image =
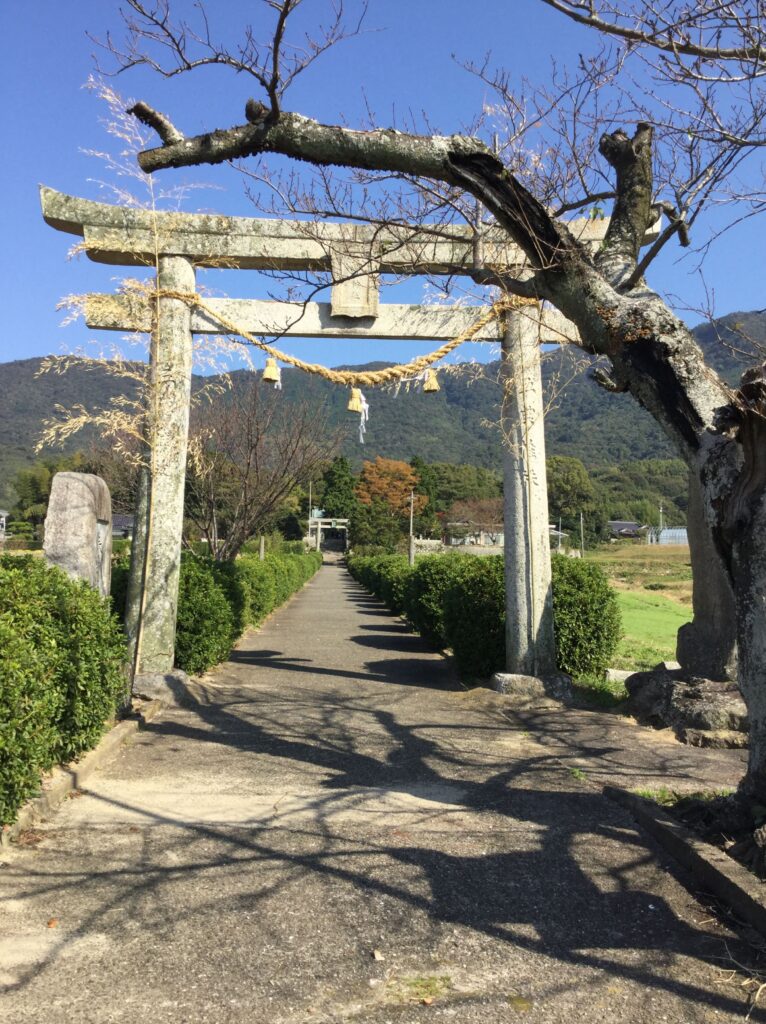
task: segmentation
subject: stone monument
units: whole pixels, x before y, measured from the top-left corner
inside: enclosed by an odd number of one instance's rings
[[[110,493],[105,481],[96,475],[72,472],[58,472],[53,479],[44,530],[44,555],[50,563],[59,567],[73,577],[83,579],[103,596],[108,596],[110,591],[112,537]]]

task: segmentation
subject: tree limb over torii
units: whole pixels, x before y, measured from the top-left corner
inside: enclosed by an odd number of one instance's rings
[[[594,268],[590,253],[573,237],[564,223],[555,220],[541,203],[520,183],[481,140],[468,136],[423,136],[386,129],[359,131],[339,126],[325,125],[296,113],[282,112],[274,123],[264,105],[248,102],[249,123],[186,138],[167,117],[141,101],[130,109],[142,122],[157,131],[164,145],[140,153],[139,164],[146,173],[207,163],[213,164],[265,153],[276,153],[313,164],[390,172],[436,180],[464,189],[477,197],[523,250],[537,274],[534,282],[509,282],[510,291],[557,300],[539,275],[553,276],[564,270]],[[620,132],[603,137],[601,151],[618,175],[618,200],[598,262],[602,274],[609,263],[616,280],[627,279],[636,265],[642,237],[657,217],[652,201],[650,154],[651,128],[641,124],[632,140]],[[621,199],[619,195],[620,177],[624,179]]]
[[[535,275],[528,281],[508,280],[508,290],[550,301],[578,327],[584,349],[610,357],[616,384],[628,388],[657,418],[692,466],[704,448],[706,459],[711,451],[706,441],[719,418],[720,411],[731,404],[731,392],[713,373],[699,374],[703,356],[686,327],[641,279],[635,280],[642,237],[656,216],[652,203],[651,126],[640,123],[632,138],[619,131],[601,137],[601,153],[615,171],[617,198],[605,241],[595,256],[571,234],[480,140],[467,136],[424,136],[383,129],[364,131],[323,124],[295,113],[282,112],[274,123],[264,108],[249,107],[253,122],[176,141],[143,152],[138,159],[145,172],[273,153],[325,166],[334,165],[433,179],[458,187],[477,197],[525,254]],[[132,109],[143,121],[167,133],[169,120],[142,103]]]

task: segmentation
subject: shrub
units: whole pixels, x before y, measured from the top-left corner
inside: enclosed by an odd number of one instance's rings
[[[456,583],[467,568],[472,564],[470,556],[454,553],[443,555],[437,554],[424,556],[418,559],[408,579],[404,600],[404,610],[407,617],[417,631],[430,643],[439,649],[449,645],[444,626],[444,596],[448,588]]]
[[[93,746],[125,697],[124,642],[117,622],[110,612],[108,603],[94,590],[37,558],[12,557],[0,558],[0,821],[12,821],[21,803],[36,790],[41,772],[61,761],[69,761]]]
[[[245,626],[259,623],[275,608],[279,606],[310,579],[323,563],[322,552],[308,551],[300,543],[299,550],[267,554],[262,562],[257,554],[242,555],[233,563],[227,563],[235,573],[244,592]]]
[[[347,567],[352,577],[360,583],[366,588],[372,590],[370,571],[374,555],[357,555],[355,554],[347,558]]]
[[[289,587],[285,586],[284,572],[280,562],[276,556],[272,555],[266,558],[263,563],[266,570],[270,575],[274,592],[274,606],[277,607],[283,603],[289,593]]]
[[[621,635],[621,619],[616,597],[602,569],[596,563],[557,555],[552,557],[554,622],[558,667],[573,676],[603,676],[614,654]]]
[[[407,557],[400,555],[382,556],[377,565],[378,595],[394,614],[402,614],[404,610],[404,601],[409,579],[412,573],[412,569],[409,565]]]
[[[400,611],[401,588],[404,583],[403,609],[415,628],[436,647],[451,647],[462,675],[483,679],[505,666],[505,609],[503,556],[480,557],[455,553],[419,558],[412,572],[403,572],[398,556],[352,556],[347,563],[352,576],[396,611]],[[620,636],[620,616],[616,598],[602,570],[595,563],[559,556],[552,557],[554,623],[558,668],[576,677],[602,677],[613,656]]]
[[[349,569],[362,585],[377,597],[381,598],[381,568],[387,560],[396,557],[388,553],[362,556],[355,556],[348,561]]]
[[[50,683],[61,661],[61,651],[49,645],[39,649],[33,640],[16,632],[17,624],[11,625],[3,615],[0,619],[0,643],[2,647],[2,687],[0,691],[0,823],[5,824],[13,821],[17,810],[25,800],[37,791],[41,774],[56,762],[55,752],[58,734],[55,725],[62,706],[62,692]]]
[[[8,519],[6,525],[6,530],[11,538],[31,540],[35,538],[35,530],[32,524],[23,520],[16,520]]]
[[[280,554],[285,554],[302,555],[306,553],[306,547],[302,539],[290,539],[283,542],[279,551]]]
[[[257,555],[244,555],[237,559],[236,563],[242,578],[247,595],[247,625],[258,624],[274,609],[276,601],[276,589],[273,572],[267,564],[261,561]]]
[[[185,551],[181,564],[176,635],[176,664],[187,672],[201,673],[227,657],[234,643],[248,625],[256,625],[305,583],[322,564],[322,554],[301,549],[301,553],[268,554],[263,562],[255,555],[243,555],[233,562],[217,562]],[[128,559],[122,558],[112,568],[112,600],[116,613],[123,619],[129,567]]]
[[[120,621],[124,622],[130,563],[130,554],[126,553],[114,558],[111,567],[111,576],[110,593],[113,611]]]
[[[272,574],[275,590],[275,607],[282,605],[300,585],[299,574],[294,556],[284,556],[276,554],[266,556],[264,563]]]
[[[232,644],[243,632],[250,622],[249,592],[247,584],[238,562],[214,562],[210,563],[215,580],[223,592],[229,605],[232,616],[232,627],[231,640]]]
[[[452,583],[445,588],[443,610],[444,633],[461,674],[470,677],[485,678],[505,667],[505,614],[504,569],[502,556],[463,556],[467,563],[455,576]]]
[[[380,555],[388,555],[392,553],[390,547],[378,544],[359,544],[353,546],[353,557],[356,558],[370,557]]]
[[[178,612],[175,642],[175,658],[177,666],[190,673],[200,673],[228,657],[235,635],[234,615],[224,589],[216,578],[216,573],[212,562],[186,554],[182,557],[179,589]]]

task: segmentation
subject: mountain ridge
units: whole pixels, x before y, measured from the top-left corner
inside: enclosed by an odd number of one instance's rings
[[[331,424],[345,426],[344,452],[356,465],[377,455],[408,460],[415,454],[427,461],[460,462],[498,469],[501,453],[496,425],[499,415],[498,363],[465,363],[439,369],[440,391],[432,395],[405,388],[368,391],[370,414],[364,446],[358,443],[358,419],[346,412],[348,391],[289,367],[282,370],[283,394],[286,401],[326,402]],[[543,376],[550,405],[546,417],[547,454],[577,456],[589,468],[653,458],[673,458],[678,456],[651,416],[628,395],[612,395],[599,388],[586,374],[593,362],[577,350],[563,348],[544,355]],[[42,359],[36,358],[0,363],[0,391],[6,398],[0,405],[0,501],[11,501],[10,479],[18,469],[33,462],[35,441],[44,420],[53,416],[57,406],[67,408],[77,404],[99,409],[115,396],[131,392],[135,386],[89,361],[75,362],[66,373],[37,375]],[[733,384],[746,366],[760,358],[759,346],[766,347],[766,311],[733,312],[712,323],[703,323],[693,330],[709,364]],[[74,436],[62,450],[66,452],[85,448],[94,438],[87,432]],[[233,388],[245,385],[254,371],[236,370],[230,374]],[[556,383],[572,377],[574,359],[580,370],[557,396]],[[193,386],[197,390],[212,378],[195,376]],[[388,364],[377,362],[353,368],[375,368]]]

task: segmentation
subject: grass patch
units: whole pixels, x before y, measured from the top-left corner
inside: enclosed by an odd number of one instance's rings
[[[613,585],[619,590],[635,590],[639,589],[660,590],[680,604],[691,606],[692,592],[692,571],[688,547],[663,546],[642,544],[612,544],[588,553],[588,559],[595,561],[600,565]]]
[[[616,591],[622,617],[623,633],[611,667],[632,671],[651,669],[661,661],[674,660],[678,628],[692,618],[691,598],[692,576],[689,548],[683,547],[619,543],[602,547],[588,554],[588,558],[598,563]],[[611,687],[619,684],[607,684],[585,681],[578,689],[589,699],[607,706],[620,702],[626,695],[624,688],[612,692]]]
[[[628,693],[622,681],[611,681],[604,678],[584,677],[573,680],[573,688],[576,694],[590,703],[607,708],[615,708],[621,706],[628,697]]]
[[[623,591],[617,593],[623,624],[623,636],[618,646],[613,664],[615,668],[633,670],[648,669],[665,660],[675,660],[677,630],[692,618],[691,609],[656,591]]]
[[[630,791],[634,794],[664,807],[672,808],[683,801],[701,801],[708,802],[729,796],[735,791],[731,788],[726,788],[711,790],[690,792],[679,792],[663,786],[656,789],[635,789]]]
[[[413,1002],[429,1004],[445,994],[452,988],[451,978],[447,974],[437,976],[419,976],[393,980],[390,985],[396,995],[401,1001],[409,1003]]]

